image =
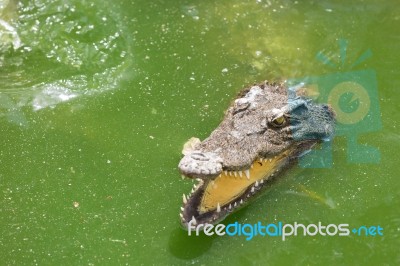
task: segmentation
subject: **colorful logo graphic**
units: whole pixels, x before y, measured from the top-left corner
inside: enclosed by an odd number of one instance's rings
[[[192,220],[188,225],[188,235],[191,237],[192,233],[198,237],[202,231],[206,236],[211,236],[215,235],[220,236],[244,236],[247,242],[257,236],[266,237],[277,237],[284,241],[290,237],[305,236],[313,237],[316,236],[330,237],[337,236],[341,237],[351,235],[351,233],[355,236],[374,237],[383,236],[383,228],[379,225],[366,226],[366,225],[351,228],[349,224],[345,223],[339,224],[323,224],[321,221],[316,224],[306,224],[294,222],[293,224],[289,224],[281,222],[273,223],[258,222],[253,224],[246,223],[242,224],[237,222],[226,225],[222,224],[213,225],[211,224],[206,224],[194,225]]]
[[[364,144],[360,144],[358,140],[361,134],[379,131],[382,127],[381,123],[376,75],[375,71],[371,69],[357,70],[351,70],[373,55],[370,49],[366,51],[351,65],[346,64],[347,50],[348,44],[346,40],[339,40],[340,54],[340,62],[336,63],[322,52],[317,53],[316,58],[324,64],[332,68],[335,72],[327,75],[306,77],[287,80],[291,90],[300,88],[304,89],[304,94],[318,102],[328,104],[335,110],[337,123],[335,136],[345,136],[347,140],[347,161],[350,163],[378,163],[380,160],[380,153],[378,149]],[[300,162],[300,166],[310,168],[320,168],[331,167],[332,163],[332,152],[331,141],[324,142],[321,149],[311,151],[309,156],[301,158]],[[349,69],[346,71],[339,71],[346,68]]]

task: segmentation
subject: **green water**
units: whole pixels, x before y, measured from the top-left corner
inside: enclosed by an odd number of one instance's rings
[[[2,265],[45,265],[190,264],[213,265],[220,263],[233,265],[284,264],[307,265],[336,264],[400,264],[400,205],[398,151],[400,147],[399,123],[400,9],[396,1],[360,1],[351,4],[346,1],[190,1],[123,1],[116,3],[96,1],[12,1],[0,0],[0,151],[0,256]],[[256,202],[229,217],[224,223],[276,223],[347,223],[352,226],[379,225],[384,228],[384,236],[297,236],[283,241],[278,237],[255,237],[249,242],[243,237],[189,237],[179,226],[179,211],[183,193],[188,193],[192,185],[191,181],[181,181],[177,168],[183,143],[192,136],[204,139],[219,123],[227,106],[240,89],[249,84],[265,80],[322,75],[370,68],[376,73],[381,129],[359,134],[359,142],[378,148],[381,162],[369,164],[347,162],[347,137],[337,136],[333,143],[333,167],[320,169],[304,169],[296,166]],[[315,56],[320,50],[334,61],[339,61],[339,39],[348,41],[346,63],[335,69],[318,61]],[[355,67],[350,66],[369,48],[373,55]]]

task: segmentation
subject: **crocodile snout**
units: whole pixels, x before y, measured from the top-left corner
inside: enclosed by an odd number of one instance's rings
[[[211,177],[219,175],[222,171],[222,167],[223,159],[213,152],[209,152],[193,151],[182,158],[178,166],[181,173],[182,174],[188,177],[195,178],[200,178]]]

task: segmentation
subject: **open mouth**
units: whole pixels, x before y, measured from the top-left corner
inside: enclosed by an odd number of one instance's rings
[[[183,204],[180,215],[182,225],[188,230],[192,230],[194,225],[216,224],[231,213],[247,204],[254,198],[286,169],[292,161],[303,155],[316,144],[331,139],[334,133],[335,115],[333,111],[328,105],[315,103],[311,100],[296,95],[295,89],[287,88],[281,84],[273,84],[263,83],[244,90],[234,101],[226,112],[223,120],[215,130],[203,141],[187,142],[182,152],[183,156],[178,165],[179,170],[184,176],[198,181],[189,195],[183,195]]]
[[[198,183],[194,185],[193,189],[189,195],[183,195],[183,204],[180,215],[182,225],[187,229],[190,221],[192,225],[207,224],[213,224],[222,220],[232,212],[242,207],[249,202],[250,199],[260,192],[265,185],[279,173],[283,166],[287,164],[291,157],[294,149],[288,149],[277,155],[272,157],[257,158],[252,164],[250,168],[239,171],[224,171],[216,177],[212,179],[203,179],[197,178]]]

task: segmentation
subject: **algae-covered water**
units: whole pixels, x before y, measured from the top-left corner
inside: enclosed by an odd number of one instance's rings
[[[400,189],[398,155],[400,144],[399,126],[400,48],[400,7],[396,1],[263,1],[142,1],[24,1],[0,0],[0,256],[2,265],[136,265],[189,264],[212,265],[219,263],[234,265],[319,265],[324,264],[395,265],[400,263]],[[356,112],[363,101],[369,102],[370,111],[356,128],[340,127],[327,155],[332,161],[322,168],[295,166],[257,201],[226,219],[224,223],[256,223],[349,224],[349,229],[374,226],[383,228],[383,234],[369,235],[350,232],[349,236],[293,236],[286,238],[258,235],[247,241],[245,236],[189,236],[180,227],[178,216],[183,194],[190,191],[193,182],[181,180],[177,167],[185,141],[194,136],[204,139],[218,125],[226,108],[241,88],[264,80],[303,79],[309,77],[337,82],[354,77],[367,91],[367,100],[355,97],[350,90],[340,102],[344,115]]]

